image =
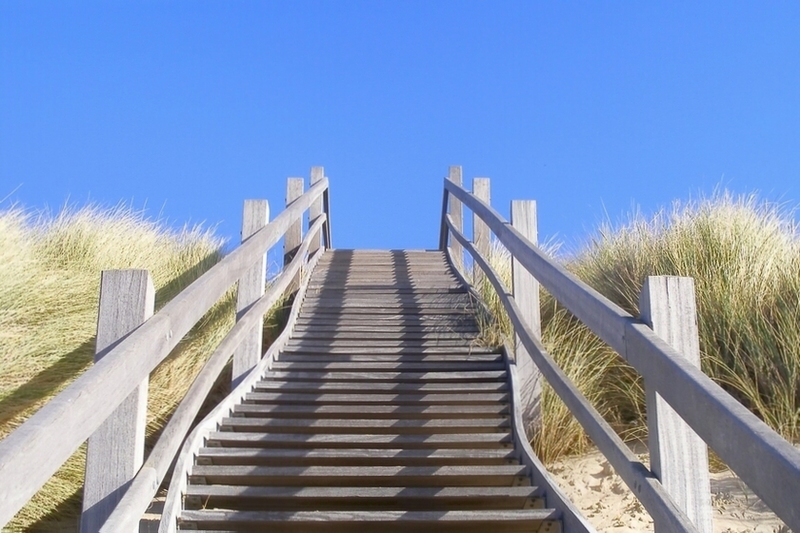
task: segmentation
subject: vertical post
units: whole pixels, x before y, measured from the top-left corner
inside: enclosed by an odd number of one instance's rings
[[[449,213],[453,221],[455,228],[463,232],[463,209],[462,202],[458,199],[451,195],[449,198]],[[463,246],[455,239],[451,239],[450,248],[451,246],[453,261],[456,268],[463,273]],[[449,180],[454,183],[460,186],[462,185],[462,168],[459,166],[449,166]]]
[[[482,255],[488,260],[490,259],[490,230],[487,224],[484,222],[473,212],[473,241],[478,251]],[[473,195],[487,204],[490,204],[490,182],[489,178],[473,178]],[[483,275],[476,263],[473,268],[473,285],[479,289],[483,279]]]
[[[321,195],[317,200],[315,200],[309,208],[309,216],[308,223],[310,228],[314,224],[323,211],[323,199]],[[324,178],[324,167],[311,167],[310,186],[312,187]],[[317,234],[311,241],[309,247],[309,256],[320,248],[320,239],[321,235]]]
[[[302,215],[298,220],[291,225],[284,236],[284,265],[288,265],[294,257],[298,248],[302,243],[303,234],[302,221]],[[299,197],[303,194],[304,184],[303,178],[288,178],[287,182],[286,203],[287,208]],[[292,286],[287,289],[288,293],[294,291],[299,285],[300,274],[298,274],[292,282]]]
[[[517,335],[515,344],[516,364],[521,382],[522,410],[526,434],[531,439],[542,428],[541,399],[542,378],[540,372]],[[539,290],[539,283],[516,258],[512,258],[512,293],[522,313],[523,318],[530,327],[537,339],[541,341],[541,324]],[[511,204],[511,225],[516,229],[534,245],[538,245],[538,236],[536,202],[531,200],[513,200]]]
[[[131,393],[89,438],[85,474],[85,481],[80,528],[81,533],[94,533],[98,531],[122,497],[128,485],[143,462],[148,382],[146,378],[139,387]],[[154,307],[154,288],[148,270],[109,270],[102,271],[95,355],[95,363],[101,359],[105,350],[126,336],[153,315]],[[136,533],[137,528],[124,533]]]
[[[687,515],[701,533],[713,532],[707,446],[667,403],[645,381],[651,469],[676,503]],[[651,276],[646,279],[639,301],[641,319],[678,352],[696,366],[700,367],[700,352],[695,300],[694,279],[686,277],[664,276]],[[656,523],[655,531],[659,533],[665,530]]]
[[[247,372],[257,364],[262,354],[262,340],[263,318],[258,320],[246,337],[234,352],[232,368],[232,387],[236,386]],[[255,301],[264,295],[266,276],[266,253],[239,279],[237,293],[237,322]],[[243,213],[242,234],[242,243],[268,223],[269,215],[269,208],[267,200],[245,200]]]

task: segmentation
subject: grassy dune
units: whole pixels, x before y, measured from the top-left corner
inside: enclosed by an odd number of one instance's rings
[[[751,196],[736,197],[724,192],[709,199],[683,204],[676,204],[649,219],[637,214],[620,227],[602,226],[584,249],[564,260],[570,270],[627,311],[638,316],[638,296],[645,278],[650,275],[690,276],[695,279],[703,370],[789,441],[800,441],[800,235],[791,213]],[[646,435],[642,387],[639,377],[612,351],[543,292],[542,309],[544,344],[597,408],[626,438],[640,438]],[[563,455],[583,451],[590,444],[583,432],[551,389],[545,387],[543,399],[544,429],[535,443],[544,460],[551,461]],[[507,251],[496,245],[492,261],[507,280],[511,277]],[[493,327],[508,334],[508,321],[502,318]]]
[[[151,272],[156,290],[156,307],[160,307],[221,258],[222,241],[211,232],[197,227],[173,231],[125,207],[110,209],[86,207],[78,210],[66,210],[56,215],[33,215],[17,208],[0,212],[0,381],[0,437],[4,437],[90,366],[93,356],[100,274],[102,269],[143,268]],[[151,441],[186,390],[205,359],[233,322],[233,307],[230,295],[202,320],[211,327],[190,334],[152,375],[148,411],[148,436]],[[79,515],[85,451],[83,446],[7,527],[6,531],[74,531]]]

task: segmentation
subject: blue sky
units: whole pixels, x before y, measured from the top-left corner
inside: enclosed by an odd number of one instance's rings
[[[800,4],[785,2],[446,2],[384,1],[202,2],[169,1],[57,2],[4,0],[0,5],[0,198],[34,209],[95,201],[110,206],[124,200],[175,225],[205,221],[237,241],[243,198],[268,198],[274,214],[282,208],[287,176],[307,176],[311,165],[323,165],[331,181],[333,235],[335,247],[422,248],[437,246],[442,180],[451,164],[463,165],[465,177],[491,176],[494,205],[505,215],[511,198],[537,199],[541,235],[579,243],[605,217],[615,220],[638,205],[646,214],[673,201],[711,193],[716,186],[795,204],[800,194]]]

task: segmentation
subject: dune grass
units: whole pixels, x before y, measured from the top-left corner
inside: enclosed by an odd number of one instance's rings
[[[159,308],[220,259],[223,242],[210,231],[197,227],[174,231],[124,206],[111,209],[90,206],[79,209],[67,209],[57,214],[33,214],[14,208],[0,212],[0,383],[0,438],[5,436],[90,366],[93,356],[101,269],[142,268],[150,271],[156,290],[156,307]],[[212,327],[195,328],[151,377],[148,407],[148,439],[151,444],[207,357],[233,322],[233,300],[230,294],[205,316],[201,323]],[[4,530],[9,531],[74,531],[78,522],[85,455],[85,445],[58,472]]]
[[[637,317],[639,292],[647,275],[686,275],[695,279],[703,370],[768,424],[793,443],[800,440],[800,237],[791,212],[752,196],[736,196],[723,192],[710,198],[683,204],[677,203],[649,218],[634,214],[626,223],[615,227],[606,223],[583,249],[570,257],[560,258],[572,272],[627,311]],[[625,438],[642,438],[647,434],[641,378],[610,349],[542,291],[543,343],[584,393]],[[566,454],[582,452],[590,442],[549,386],[543,390],[544,430],[533,444],[546,462]],[[491,260],[510,285],[509,253],[495,245]],[[498,330],[487,335],[495,337],[511,334],[507,319],[501,318],[492,327]],[[504,314],[486,286],[482,292],[498,317]]]

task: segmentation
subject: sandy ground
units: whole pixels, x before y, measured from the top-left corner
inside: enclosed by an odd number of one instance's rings
[[[653,524],[648,514],[599,452],[593,452],[582,456],[568,458],[551,466],[550,471],[567,495],[573,499],[591,523],[601,532],[628,533],[653,531]],[[790,533],[789,529],[730,471],[711,473],[711,492],[714,515],[714,533]],[[648,465],[647,455],[639,455],[642,461]]]

